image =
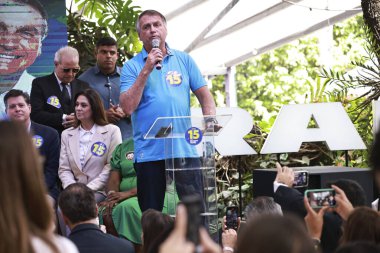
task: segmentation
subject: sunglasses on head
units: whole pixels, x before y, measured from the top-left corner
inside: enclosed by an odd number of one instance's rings
[[[71,71],[74,73],[78,73],[80,69],[78,68],[63,68],[63,70],[62,68],[63,72],[68,73]]]

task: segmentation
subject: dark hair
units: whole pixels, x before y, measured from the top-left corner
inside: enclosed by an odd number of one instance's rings
[[[86,221],[97,217],[97,212],[95,196],[93,191],[83,183],[73,183],[61,192],[58,203],[61,210],[64,215],[74,224],[80,222]]]
[[[98,125],[103,126],[108,124],[105,111],[102,100],[101,99],[99,95],[95,90],[91,89],[86,89],[83,91],[78,92],[75,96],[75,102],[76,102],[79,96],[83,96],[87,98],[89,102],[92,112],[92,118],[94,122]],[[75,126],[76,127],[80,126],[80,121],[78,120],[77,119]]]
[[[377,244],[380,243],[380,217],[379,213],[372,209],[368,207],[357,207],[349,216],[345,224],[345,225],[342,237],[342,243],[357,241],[368,241],[373,242]]]
[[[258,219],[254,219],[250,222],[248,222],[238,237],[236,248],[237,253],[284,253],[309,253],[315,251],[312,241],[300,219],[290,215],[286,216],[272,215],[263,215]]]
[[[139,35],[140,33],[140,19],[144,16],[159,16],[166,27],[166,19],[164,15],[159,12],[155,10],[146,10],[141,13],[140,14],[136,22],[136,30]]]
[[[117,44],[116,40],[110,37],[103,37],[98,40],[96,44],[96,48],[99,48],[101,46],[116,46],[117,48]]]
[[[338,248],[335,252],[336,253],[380,253],[380,246],[377,245],[373,243],[362,241],[356,241],[358,242],[353,242],[344,244]]]
[[[366,206],[366,201],[367,201],[365,192],[361,185],[357,182],[353,180],[347,179],[340,179],[335,181],[327,183],[327,187],[331,187],[332,184],[337,186],[343,190],[346,195],[348,199],[354,207],[361,206]]]
[[[47,22],[48,16],[46,11],[41,3],[37,0],[13,0],[13,1],[21,3],[24,3],[32,7],[38,11],[46,22],[44,24],[42,28],[41,40],[42,40],[47,36],[48,30]]]
[[[29,106],[30,104],[30,97],[28,93],[21,90],[16,89],[12,89],[6,93],[3,99],[4,101],[5,106],[7,109],[8,103],[8,99],[10,98],[22,96],[25,100],[25,101]]]
[[[33,236],[39,238],[49,246],[54,252],[58,252],[57,248],[51,238],[51,228],[53,224],[53,209],[48,201],[46,187],[43,176],[42,159],[24,125],[18,122],[8,121],[0,121],[0,192],[3,193],[0,199],[0,212],[1,220],[0,224],[1,244],[0,252],[15,252],[22,253],[37,252],[32,249],[30,240]]]
[[[159,245],[167,238],[171,231],[174,227],[174,220],[168,215],[153,209],[148,209],[142,214],[141,223],[143,235],[143,244],[142,253],[154,253],[158,252]]]
[[[275,214],[282,215],[282,213],[281,206],[274,201],[273,198],[265,196],[261,196],[256,198],[246,206],[245,210],[245,214],[246,220],[248,220],[259,215],[266,214]]]

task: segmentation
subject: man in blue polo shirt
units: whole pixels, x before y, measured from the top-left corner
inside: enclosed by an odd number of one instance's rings
[[[159,117],[190,116],[190,90],[195,94],[202,107],[203,115],[215,115],[215,103],[197,66],[191,57],[186,53],[170,48],[165,42],[167,33],[165,16],[154,10],[146,10],[140,14],[135,27],[144,46],[142,52],[124,64],[121,75],[120,100],[123,111],[132,116],[132,121],[135,146],[135,166],[137,177],[137,184],[139,204],[142,211],[151,208],[162,211],[166,184],[165,173],[165,158],[171,158],[192,157],[185,159],[175,159],[174,163],[183,163],[180,165],[189,168],[195,168],[200,166],[199,158],[195,158],[194,148],[183,145],[178,145],[178,150],[174,150],[172,157],[165,157],[164,148],[164,140],[150,139],[143,138],[158,116]],[[189,182],[195,182],[193,186],[198,188],[201,180],[199,176],[189,174],[184,179]],[[189,192],[178,184],[179,178],[176,178],[177,186],[177,191],[180,197]],[[173,139],[180,144],[181,140]]]
[[[116,65],[118,57],[117,47],[117,43],[112,37],[105,37],[98,40],[95,50],[95,56],[97,61],[96,66],[90,68],[78,77],[78,79],[89,83],[90,87],[97,91],[102,99],[108,121],[116,125],[120,128],[122,135],[122,139],[125,140],[132,137],[132,128],[130,120],[124,113],[119,106],[120,82],[120,76],[121,68]]]

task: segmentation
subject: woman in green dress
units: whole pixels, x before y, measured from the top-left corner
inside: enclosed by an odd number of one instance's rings
[[[141,218],[142,214],[138,203],[136,183],[136,174],[133,166],[134,160],[134,149],[133,140],[129,139],[118,145],[114,151],[110,162],[111,166],[111,172],[106,186],[107,200],[99,204],[99,214],[100,224],[103,224],[102,215],[106,206],[113,205],[112,218],[116,230],[120,237],[126,238],[135,245],[136,253],[139,251],[142,243],[141,236],[142,232],[141,223]],[[165,200],[165,203],[163,213],[168,213],[168,201]],[[169,209],[174,212],[175,208],[174,203]],[[169,201],[173,203],[177,201]],[[165,199],[168,199],[167,194]]]

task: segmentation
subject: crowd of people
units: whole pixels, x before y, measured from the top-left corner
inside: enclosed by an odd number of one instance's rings
[[[200,103],[205,119],[205,128],[210,124],[217,124],[215,117],[215,103],[195,62],[186,53],[170,48],[166,42],[167,29],[165,17],[157,11],[148,10],[141,13],[136,23],[136,29],[143,44],[143,51],[127,62],[122,69],[116,66],[117,54],[117,42],[109,37],[100,39],[96,46],[97,65],[75,78],[80,71],[78,50],[69,46],[63,47],[56,52],[54,60],[54,72],[46,76],[35,78],[32,83],[31,95],[18,89],[11,89],[4,97],[5,111],[9,120],[0,121],[0,189],[2,193],[0,209],[0,253],[11,252],[85,253],[89,252],[184,253],[202,252],[207,253],[279,253],[380,252],[380,221],[378,200],[373,203],[373,208],[366,207],[366,196],[361,186],[356,181],[343,179],[332,182],[327,187],[334,189],[336,206],[312,207],[306,197],[293,187],[294,171],[277,163],[277,175],[273,185],[273,198],[264,196],[256,198],[245,208],[243,219],[238,219],[236,228],[226,227],[227,221],[223,219],[220,245],[211,239],[205,227],[201,226],[197,232],[199,243],[189,241],[189,228],[195,220],[188,220],[188,213],[184,205],[178,205],[175,219],[168,215],[170,207],[165,199],[166,179],[163,140],[148,140],[143,137],[157,117],[190,116],[190,90],[194,93]],[[180,176],[176,175],[176,190],[180,199],[188,195],[201,195],[201,174],[195,169]],[[200,160],[184,144],[172,154],[173,162],[187,168],[200,168]],[[373,145],[371,160],[376,182],[380,186],[380,135],[378,132]]]

